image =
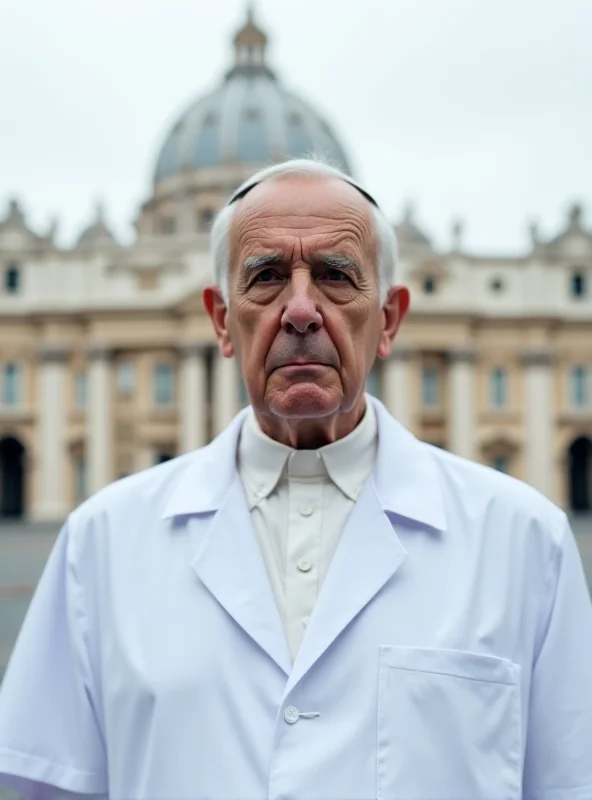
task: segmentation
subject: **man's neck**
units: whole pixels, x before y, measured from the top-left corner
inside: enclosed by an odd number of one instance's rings
[[[339,412],[325,417],[305,418],[282,418],[269,414],[262,414],[255,411],[255,415],[261,429],[267,436],[292,448],[311,450],[325,446],[345,437],[354,430],[363,418],[366,408],[366,400],[364,395],[354,408],[347,412]]]

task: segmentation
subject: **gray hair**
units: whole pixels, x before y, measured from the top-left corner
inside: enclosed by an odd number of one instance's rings
[[[263,182],[291,175],[332,178],[341,180],[353,186],[367,198],[370,205],[377,245],[377,269],[380,291],[380,304],[384,303],[389,289],[393,286],[398,252],[396,236],[393,228],[370,194],[347,175],[335,167],[321,160],[311,159],[293,159],[260,170],[243,183],[218,214],[211,229],[211,249],[215,279],[227,304],[229,299],[228,279],[230,256],[229,238],[232,221],[238,207],[237,201],[255,186]]]

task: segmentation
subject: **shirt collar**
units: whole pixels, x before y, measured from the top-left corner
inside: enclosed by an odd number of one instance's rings
[[[378,430],[378,448],[373,479],[379,501],[385,512],[418,522],[437,530],[446,530],[445,498],[442,485],[444,464],[442,453],[418,440],[389,414],[381,402],[371,396],[369,404],[375,410]],[[207,446],[178,459],[178,468],[163,487],[163,500],[162,517],[168,519],[196,514],[213,513],[221,507],[232,483],[237,477],[237,445],[243,424],[250,410],[244,408],[223,432]]]
[[[358,426],[344,438],[315,450],[297,450],[273,440],[262,432],[252,408],[247,416],[242,428],[238,451],[239,470],[244,484],[250,509],[273,491],[284,474],[293,479],[321,479],[329,477],[345,496],[352,500],[356,499],[363,485],[373,470],[377,448],[377,426],[376,415],[371,402],[367,402],[364,415]]]

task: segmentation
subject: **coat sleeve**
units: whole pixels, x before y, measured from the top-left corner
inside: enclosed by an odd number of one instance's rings
[[[24,797],[36,800],[53,800],[76,797],[107,797],[107,780],[105,750],[98,713],[97,691],[87,645],[87,620],[85,616],[82,589],[69,553],[69,531],[67,522],[59,535],[35,592],[13,651],[0,691],[0,783],[11,787]]]
[[[592,604],[576,542],[568,523],[564,520],[562,535],[552,563],[540,620],[540,628],[532,675],[524,776],[524,800],[590,800],[592,796]]]

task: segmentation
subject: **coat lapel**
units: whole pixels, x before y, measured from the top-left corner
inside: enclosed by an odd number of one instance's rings
[[[373,481],[369,480],[358,497],[344,530],[315,607],[286,689],[286,695],[396,572],[406,559],[407,555],[378,499]]]
[[[318,599],[286,688],[287,694],[362,610],[368,605],[381,589],[396,573],[408,557],[396,533],[397,520],[411,521],[416,525],[443,532],[446,528],[445,506],[440,485],[439,475],[432,449],[420,442],[391,416],[379,401],[372,397],[378,424],[378,451],[374,472],[357,499],[344,530]]]
[[[231,423],[225,431],[208,446],[185,456],[187,466],[180,478],[172,487],[166,500],[162,516],[177,526],[185,524],[191,517],[199,516],[206,530],[198,551],[192,557],[191,566],[197,577],[238,625],[270,656],[287,675],[291,669],[291,660],[285,636],[259,545],[252,524],[236,463],[237,446],[240,432],[247,410],[243,410]]]
[[[349,517],[314,610],[293,669],[286,640],[261,552],[254,532],[236,464],[238,437],[248,409],[240,413],[223,433],[208,446],[187,456],[187,469],[171,488],[162,516],[178,524],[195,515],[212,515],[205,537],[190,564],[198,578],[243,630],[290,676],[286,688],[287,694],[397,571],[408,556],[393,528],[398,519],[411,520],[420,526],[442,531],[446,529],[445,505],[433,449],[420,442],[393,419],[379,401],[371,399],[377,415],[379,444],[375,470],[360,494]]]
[[[202,546],[190,564],[198,577],[220,604],[255,642],[289,675],[291,667],[291,660],[284,632],[260,549],[252,525],[240,478],[237,474],[223,503],[214,516]]]

